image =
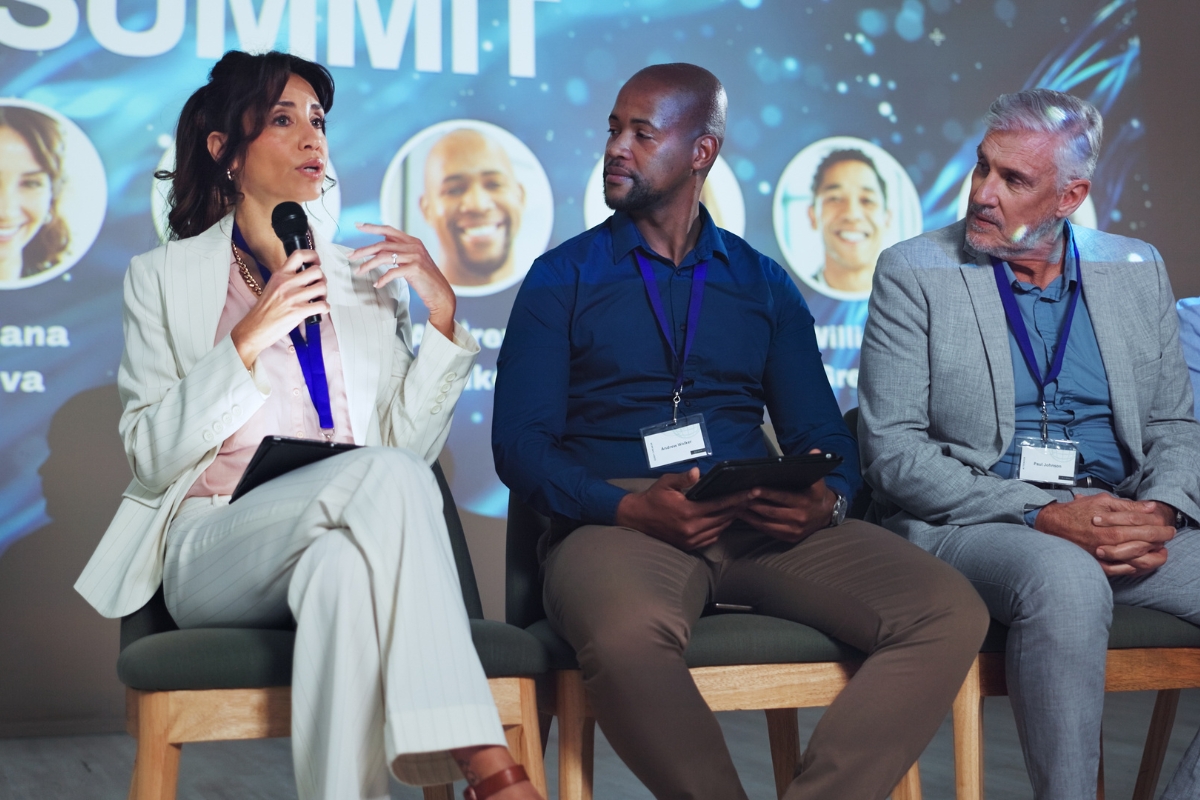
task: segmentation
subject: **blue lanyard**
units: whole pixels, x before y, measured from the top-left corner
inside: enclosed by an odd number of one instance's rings
[[[305,336],[301,335],[299,326],[289,333],[295,350],[310,397],[317,412],[320,427],[327,436],[331,435],[334,428],[328,384],[323,358],[320,328],[320,320],[315,323],[305,322]],[[234,244],[254,259],[265,285],[270,280],[270,272],[262,268],[262,262],[249,248],[239,228],[235,222],[232,235]]]
[[[993,257],[992,262],[996,282],[1007,319],[1022,355],[1039,389],[1039,401],[1041,413],[1041,429],[1043,441],[1048,440],[1048,415],[1045,397],[1045,388],[1058,377],[1062,369],[1073,319],[1082,290],[1082,267],[1077,245],[1072,234],[1071,241],[1076,269],[1076,285],[1068,306],[1061,334],[1048,370],[1044,376],[1037,362],[1027,328],[1002,262]],[[1069,223],[1065,224],[1070,235]],[[1064,281],[1066,272],[1064,264]]]
[[[694,267],[687,316],[684,350],[681,357],[675,354],[672,332],[667,320],[661,296],[650,262],[641,252],[635,251],[635,257],[644,282],[651,305],[668,346],[677,360],[676,376],[672,393],[673,411],[673,422],[677,421],[677,411],[681,396],[685,366],[691,351],[697,330],[707,274],[708,261],[700,262]]]

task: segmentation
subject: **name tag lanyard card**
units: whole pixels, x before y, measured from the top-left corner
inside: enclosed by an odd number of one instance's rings
[[[298,326],[289,333],[297,356],[308,391],[318,415],[319,425],[323,437],[328,440],[332,439],[334,432],[334,422],[332,416],[330,396],[323,357],[319,318],[316,323],[305,320],[305,331],[303,337]],[[263,280],[264,288],[270,277],[270,271],[262,269],[262,262],[250,249],[238,227],[235,222],[232,235],[233,241],[236,246],[253,257]]]
[[[992,258],[995,279],[1007,319],[1023,357],[1038,386],[1041,421],[1041,443],[1026,439],[1019,442],[1021,453],[1018,478],[1027,481],[1059,484],[1069,486],[1074,485],[1077,454],[1076,442],[1068,439],[1050,440],[1048,412],[1045,394],[1046,387],[1057,379],[1062,369],[1073,319],[1082,291],[1082,271],[1078,248],[1072,236],[1072,245],[1076,268],[1076,286],[1069,302],[1061,334],[1048,370],[1044,376],[1037,362],[1030,337],[1002,262]]]
[[[681,399],[685,366],[695,340],[707,275],[708,261],[700,262],[694,267],[687,316],[684,346],[682,356],[675,353],[674,340],[667,319],[660,292],[650,262],[642,253],[635,251],[635,256],[653,310],[668,347],[678,360],[672,395],[672,419],[668,422],[645,427],[640,431],[650,467],[656,468],[713,454],[703,415],[699,414],[679,417],[678,408]]]

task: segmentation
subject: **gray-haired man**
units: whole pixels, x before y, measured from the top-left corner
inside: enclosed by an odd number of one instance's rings
[[[1166,271],[1155,247],[1140,241],[1071,226],[1066,220],[1087,198],[1101,138],[1100,113],[1075,97],[1040,89],[1001,96],[990,108],[974,174],[967,220],[891,247],[879,259],[862,353],[860,438],[866,479],[876,490],[873,510],[881,523],[962,570],[985,599],[992,616],[1011,627],[1006,655],[1008,682],[1028,770],[1039,800],[1082,800],[1096,796],[1106,649],[1113,603],[1154,607],[1200,625],[1200,469],[1200,439]],[[1200,797],[1200,738],[1191,745],[1165,796],[1174,800]]]

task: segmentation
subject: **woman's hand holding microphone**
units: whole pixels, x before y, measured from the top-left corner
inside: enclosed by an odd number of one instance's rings
[[[314,250],[300,249],[288,256],[281,268],[271,273],[271,279],[266,285],[257,302],[248,313],[231,331],[231,338],[243,363],[248,370],[252,368],[259,354],[286,336],[309,316],[329,313],[330,306],[326,299],[327,283],[320,266],[320,258]]]

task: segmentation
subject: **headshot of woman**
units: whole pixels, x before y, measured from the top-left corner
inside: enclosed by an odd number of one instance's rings
[[[70,235],[66,222],[59,216],[58,205],[64,182],[64,139],[55,120],[34,110],[18,106],[0,106],[0,283],[31,277],[56,266],[70,245]]]
[[[296,626],[292,695],[292,748],[299,799],[388,798],[387,771],[406,783],[431,786],[467,777],[479,799],[514,800],[540,797],[511,756],[471,634],[431,464],[447,439],[453,411],[480,347],[455,318],[456,296],[420,241],[386,225],[359,224],[379,241],[354,250],[331,244],[301,219],[295,234],[307,243],[288,256],[272,224],[288,204],[316,200],[327,183],[326,115],[333,109],[334,83],[325,67],[279,52],[254,55],[229,51],[183,107],[176,129],[176,170],[156,176],[171,181],[168,243],[132,259],[124,284],[125,349],[117,379],[124,407],[119,428],[135,478],[76,588],[104,615],[118,618],[142,607],[161,585],[168,610],[180,628]],[[262,439],[273,434],[360,446],[280,476],[230,502],[230,495]],[[397,291],[401,279],[430,312],[419,354],[413,355],[407,290]]]

